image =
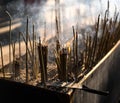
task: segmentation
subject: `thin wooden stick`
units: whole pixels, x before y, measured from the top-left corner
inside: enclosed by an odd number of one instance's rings
[[[12,42],[12,46],[13,56],[13,62],[15,59],[15,42]]]
[[[28,22],[28,16],[27,18],[26,31],[26,83],[28,83],[28,48],[27,50],[28,46],[28,24],[29,20]]]
[[[3,76],[5,79],[5,73],[4,66],[3,53],[2,47],[2,43],[0,42],[1,55],[2,68]]]
[[[75,62],[75,31],[74,26],[72,26],[73,30],[73,38],[74,36],[73,43],[73,52],[74,64]]]
[[[12,45],[13,57],[13,69],[12,67],[13,71],[13,76],[15,80],[15,57],[16,59],[15,54],[15,42],[13,42]]]
[[[29,33],[28,35],[28,38],[30,46],[30,49],[33,53],[33,49],[30,37]]]
[[[36,67],[35,66],[35,36],[34,27],[34,23],[33,25],[33,42],[32,49],[33,47],[32,52],[32,59],[33,57],[32,62],[33,74],[35,78],[37,78],[37,74],[35,72]]]
[[[38,58],[37,45],[37,41],[36,43],[37,37],[35,33],[34,34],[34,59],[36,60],[34,60],[36,71],[35,70],[36,74],[36,78],[37,78],[39,71],[39,63]]]
[[[44,24],[44,34],[43,43],[45,43],[46,39],[46,21]]]
[[[41,39],[39,37],[39,43],[38,50],[39,58],[41,69],[41,81],[44,85],[45,88],[46,86],[46,81],[47,77],[46,79],[45,67],[43,55],[43,48],[41,43]]]
[[[21,33],[19,31],[19,58],[21,58],[21,34],[20,36]]]
[[[12,22],[12,18],[9,12],[7,10],[6,13],[8,16],[10,20],[9,29],[9,70],[11,67],[11,28]]]
[[[78,33],[76,31],[75,38],[75,80],[77,83],[78,70]]]

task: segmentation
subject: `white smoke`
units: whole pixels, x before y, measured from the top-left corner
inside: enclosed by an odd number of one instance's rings
[[[42,2],[41,5],[39,5],[36,3],[35,3],[31,5],[30,4],[24,5],[26,4],[22,1],[24,0],[15,0],[17,1],[13,1],[9,3],[8,2],[7,9],[11,15],[12,16],[12,20],[18,19],[18,17],[21,21],[22,25],[17,32],[19,31],[24,32],[25,32],[26,26],[27,16],[29,19],[29,32],[32,33],[32,25],[35,24],[35,28],[37,32],[39,27],[40,29],[40,27],[42,28],[44,20],[45,21],[44,17],[44,13],[43,6],[44,6]],[[13,31],[11,32],[15,32],[17,31]]]
[[[80,28],[82,28],[88,25],[93,25],[95,22],[98,15],[99,14],[105,11],[107,7],[107,1],[101,0],[91,0],[93,1],[85,0],[60,0],[60,6],[59,4],[60,9],[60,13],[61,13],[60,17],[61,25],[61,41],[64,41],[68,39],[72,36],[72,26],[76,26],[76,25]],[[34,3],[35,4],[25,6],[23,0],[15,0],[17,1],[10,2],[7,6],[8,11],[10,12],[14,20],[15,19],[20,18],[23,25],[22,26],[20,29],[20,31],[25,32],[25,30],[27,15],[29,18],[29,27],[30,27],[29,31],[32,32],[32,25],[34,22],[35,26],[35,29],[38,35],[42,37],[44,33],[44,22],[46,22],[46,33],[48,38],[49,38],[54,35],[55,35],[55,0],[49,0],[45,2],[44,1],[40,4]],[[113,7],[117,6],[118,0],[113,3],[113,0],[110,0],[110,12],[113,12]]]

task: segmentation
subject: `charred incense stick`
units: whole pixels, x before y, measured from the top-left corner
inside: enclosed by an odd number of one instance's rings
[[[32,60],[33,72],[36,73],[34,72],[35,66],[35,56],[34,58],[35,52],[35,38],[34,27],[34,23],[33,26],[33,43],[32,56],[33,60]],[[37,77],[35,76],[34,76],[35,78]]]
[[[14,62],[15,74],[14,73],[15,78],[19,76],[20,76],[20,65],[19,58],[16,58],[16,60]]]
[[[75,30],[73,25],[72,29],[73,27],[73,38],[74,36],[73,45],[73,52],[74,64],[75,62]]]
[[[46,71],[45,68],[46,70],[45,65],[44,58],[45,60],[44,56],[43,52],[44,54],[43,48],[44,48],[41,43],[41,39],[39,37],[39,41],[38,50],[39,58],[41,69],[41,81],[43,84],[45,88],[46,86],[47,77],[46,75]]]
[[[2,67],[3,77],[5,77],[5,73],[4,66],[3,53],[2,47],[2,43],[0,42],[1,55],[1,56]]]
[[[13,56],[13,62],[15,59],[15,42],[12,42],[12,46]]]
[[[109,91],[102,91],[90,88],[84,85],[76,86],[67,86],[53,85],[47,85],[47,87],[54,87],[55,88],[66,89],[64,88],[69,89],[73,89],[82,90],[86,92],[99,95],[106,96],[110,95]]]
[[[57,37],[56,35],[58,42],[59,40],[59,29],[57,16],[56,17],[56,31]]]
[[[28,22],[28,16],[27,18],[26,31],[26,83],[28,83],[28,48],[27,50],[28,46],[28,24],[29,20]]]
[[[21,58],[21,36],[19,31],[19,58]]]
[[[61,76],[61,72],[60,59],[60,45],[59,40],[56,40],[56,48],[55,53],[57,66],[58,73],[58,77],[60,80]]]
[[[12,45],[13,57],[13,69],[12,67],[13,71],[13,76],[15,80],[15,42],[13,42]]]
[[[56,29],[57,39],[59,40],[60,33],[61,29],[60,31],[61,28],[60,23],[60,8],[58,7],[60,3],[60,1],[59,0],[55,0],[55,17]]]
[[[75,39],[75,79],[77,82],[78,70],[78,34],[76,30]]]
[[[60,62],[61,68],[59,69],[61,70],[60,73],[61,71],[60,75],[61,73],[60,78],[61,81],[65,81],[66,82],[68,78],[67,77],[67,52],[65,48],[63,48],[60,54]]]

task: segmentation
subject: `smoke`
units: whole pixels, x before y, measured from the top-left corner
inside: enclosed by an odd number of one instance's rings
[[[56,6],[60,11],[60,23],[61,27],[60,38],[60,42],[63,46],[66,42],[66,41],[70,40],[73,36],[72,26],[75,26],[75,28],[78,28],[79,37],[81,42],[80,49],[83,50],[84,48],[85,47],[83,42],[81,41],[83,40],[85,35],[89,35],[94,36],[94,31],[92,30],[90,25],[94,25],[96,21],[99,14],[104,15],[104,12],[107,8],[107,1],[101,0],[60,0],[60,4]],[[36,1],[34,4],[27,4],[26,6],[23,0],[13,0],[15,1],[11,2],[7,5],[7,8],[11,15],[13,20],[18,19],[20,19],[20,21],[22,24],[22,26],[20,28],[13,31],[11,32],[18,33],[19,33],[19,31],[23,32],[25,34],[26,29],[26,25],[27,17],[29,18],[29,31],[31,35],[32,33],[32,29],[33,23],[35,26],[35,32],[37,35],[37,37],[41,37],[43,40],[45,31],[46,31],[46,40],[50,39],[56,35],[55,13],[56,5],[55,7],[55,0],[40,0],[42,1],[39,5]],[[113,9],[117,3],[111,1],[113,0],[110,0],[110,10],[111,14],[112,14],[114,10]],[[55,46],[55,42],[53,41],[54,43],[50,43],[49,46],[50,49],[54,48]],[[53,58],[53,51],[51,50],[49,50],[50,57],[48,58]],[[84,34],[82,34],[82,30],[85,29],[86,29],[84,33],[83,31]],[[46,25],[46,30],[45,29],[45,23]]]
[[[72,26],[83,28],[87,26],[88,25],[93,25],[95,22],[98,15],[98,14],[102,13],[101,14],[106,10],[107,4],[107,0],[106,2],[103,0],[91,0],[93,1],[85,0],[60,0],[60,4],[58,6],[60,9],[60,14],[61,30],[61,42],[65,41],[72,37]],[[40,0],[42,1],[39,5],[37,1],[33,4],[27,4],[26,6],[23,0],[15,0],[17,1],[10,2],[7,6],[8,11],[11,13],[13,19],[17,19],[20,18],[21,20],[22,25],[17,31],[17,32],[20,31],[25,32],[25,30],[27,15],[29,18],[29,32],[32,33],[32,25],[35,24],[35,30],[38,36],[39,36],[43,37],[45,29],[44,30],[45,25],[44,25],[46,21],[46,34],[48,39],[55,35],[55,1],[53,0],[46,0],[48,1]],[[113,0],[110,0],[110,10],[112,13],[113,11],[111,8],[113,8],[113,6],[117,5],[117,2],[114,2],[114,3],[112,6]],[[14,32],[16,32],[15,30]]]
[[[15,0],[17,1],[13,1],[9,3],[8,2],[7,9],[11,15],[12,16],[12,20],[20,19],[20,21],[22,24],[22,26],[20,28],[13,31],[11,32],[15,33],[19,33],[19,31],[25,33],[26,29],[26,25],[27,17],[29,18],[29,31],[31,35],[32,33],[32,27],[34,23],[36,31],[37,35],[40,27],[41,28],[42,28],[44,23],[42,22],[45,22],[44,11],[45,13],[44,8],[44,2],[41,2],[38,6],[37,2],[36,2],[32,4],[25,4],[23,0]]]
[[[39,36],[43,36],[44,30],[44,22],[46,22],[46,24],[47,34],[51,35],[51,34],[55,35],[55,4],[54,0],[49,0],[45,2],[44,1],[39,4],[40,5],[36,4],[38,3],[30,4],[25,5],[23,1],[24,0],[15,0],[17,1],[13,1],[8,4],[7,7],[8,10],[12,16],[12,20],[20,18],[22,23],[23,24],[21,28],[19,28],[20,31],[25,32],[25,25],[27,17],[28,15],[29,19],[29,27],[30,27],[29,31],[32,32],[32,25],[34,22],[36,31]],[[90,19],[89,17],[85,16],[88,6],[84,5],[86,4],[82,4],[77,0],[61,0],[59,5],[60,9],[61,17],[60,15],[61,20],[62,32],[65,34],[71,34],[72,32],[73,31],[69,28],[72,28],[72,26],[77,24],[78,21],[79,23],[80,21],[81,25],[86,23],[86,20],[84,19]],[[65,36],[66,35],[62,36],[65,37]]]

